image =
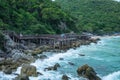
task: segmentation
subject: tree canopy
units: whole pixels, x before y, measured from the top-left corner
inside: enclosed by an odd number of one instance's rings
[[[100,34],[105,34],[109,33],[120,32],[120,2],[118,2],[111,0],[56,0],[56,1],[60,6],[61,4],[62,10],[63,8],[66,12],[67,11],[73,16],[79,20],[76,23],[76,25],[79,31],[84,31]]]
[[[101,34],[107,34],[116,32],[120,32],[120,2],[118,2],[111,0],[57,0],[53,1],[49,0],[0,0],[0,29],[14,30],[15,31],[19,33],[30,34],[57,34],[69,32],[73,31],[77,33],[84,32],[82,31],[87,32]]]

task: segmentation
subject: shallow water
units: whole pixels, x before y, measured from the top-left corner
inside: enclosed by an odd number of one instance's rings
[[[96,44],[92,43],[91,45],[83,46],[79,47],[75,49],[71,49],[64,53],[53,53],[47,52],[49,53],[43,53],[49,56],[48,59],[42,60],[36,60],[35,63],[31,63],[31,65],[33,65],[37,67],[37,71],[42,73],[43,75],[44,76],[34,77],[30,77],[31,80],[61,80],[61,78],[63,74],[67,74],[71,79],[72,80],[85,80],[85,79],[78,77],[76,71],[78,67],[84,65],[84,64],[88,64],[95,69],[95,70],[102,79],[103,80],[120,80],[120,50],[119,52],[120,46],[120,37],[104,37]],[[58,63],[62,66],[56,71],[44,71],[44,67],[45,68],[49,66],[53,66],[56,63]],[[1,72],[0,75],[0,80],[10,80],[16,76],[14,75],[6,75]],[[67,62],[71,62],[75,64],[74,66],[68,64],[70,63]],[[85,56],[79,56],[79,54],[85,54]],[[20,73],[20,69],[17,69],[19,70],[15,73]],[[64,60],[59,60],[59,58],[64,58]]]

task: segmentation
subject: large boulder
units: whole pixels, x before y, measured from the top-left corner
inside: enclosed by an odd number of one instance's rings
[[[101,80],[96,74],[96,73],[93,68],[89,66],[86,64],[82,66],[77,69],[77,71],[78,75],[89,79],[90,80]]]
[[[0,61],[0,71],[1,69],[4,73],[9,74],[11,74],[13,70],[14,72],[20,64],[18,63],[20,62],[14,62],[13,59],[9,58],[8,59],[4,59]]]
[[[21,75],[22,76],[26,75],[27,76],[32,76],[37,77],[38,75],[37,74],[36,67],[28,64],[24,64],[22,67],[20,76]]]

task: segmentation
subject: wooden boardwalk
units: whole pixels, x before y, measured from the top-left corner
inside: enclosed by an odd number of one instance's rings
[[[48,45],[54,48],[64,48],[64,46],[69,47],[71,47],[73,45],[71,44],[81,39],[81,35],[73,34],[68,34],[54,35],[48,34],[34,35],[28,35],[16,34],[15,32],[9,31],[4,31],[4,34],[6,34],[10,36],[12,40],[13,40],[18,43],[21,43],[23,41],[27,41],[29,43],[33,42],[41,46],[44,45]]]

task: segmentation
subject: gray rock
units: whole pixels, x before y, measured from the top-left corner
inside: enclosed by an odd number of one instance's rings
[[[91,67],[86,64],[82,66],[77,69],[77,71],[78,75],[86,78],[90,80],[101,80],[96,74],[96,73],[92,67]]]
[[[20,75],[18,76],[14,79],[12,80],[29,80],[29,77],[25,75],[21,76]]]
[[[85,54],[79,54],[79,56],[85,56]]]
[[[26,75],[27,76],[32,76],[37,77],[38,76],[37,71],[35,66],[27,64],[24,64],[22,67],[20,76],[21,75],[22,76]]]
[[[8,68],[9,69],[5,69],[3,72],[6,74],[11,74],[12,73],[12,69]]]
[[[57,70],[59,66],[60,67],[61,66],[57,63],[53,66],[51,66],[44,69],[44,71],[49,70],[47,71],[52,70]]]
[[[29,55],[24,54],[22,51],[15,49],[13,49],[10,54],[10,55],[14,60],[23,59],[31,60],[33,57]]]
[[[46,59],[48,57],[45,55],[40,55],[40,57],[38,58],[42,59]]]
[[[71,62],[67,62],[71,65],[74,66],[75,64]]]
[[[63,75],[62,78],[62,80],[69,80],[70,79],[67,75]]]

